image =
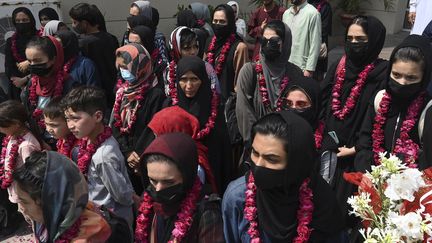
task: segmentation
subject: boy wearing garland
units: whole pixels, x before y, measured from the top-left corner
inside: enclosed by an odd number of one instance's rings
[[[92,87],[87,87],[83,86],[72,90],[62,99],[61,106],[64,112],[68,126],[74,136],[80,139],[77,165],[88,181],[89,196],[89,200],[99,205],[103,205],[110,209],[117,215],[123,218],[132,226],[133,216],[132,206],[134,192],[126,170],[125,160],[120,150],[119,145],[112,135],[111,128],[103,124],[104,113],[106,110],[106,97],[102,90]]]
[[[56,146],[57,152],[66,156],[67,157],[72,159],[72,152],[74,148],[78,143],[78,139],[72,134],[67,125],[63,110],[61,109],[60,105],[61,97],[55,97],[47,104],[43,110],[44,123],[46,127],[46,131],[57,140]]]

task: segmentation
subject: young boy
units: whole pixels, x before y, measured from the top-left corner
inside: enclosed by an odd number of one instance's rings
[[[123,155],[116,140],[112,137],[110,128],[104,125],[103,120],[106,109],[106,98],[102,90],[92,87],[81,86],[70,91],[61,101],[61,107],[65,114],[67,125],[71,132],[80,140],[81,138],[77,164],[80,170],[86,177],[88,182],[89,200],[99,205],[103,205],[110,209],[117,215],[127,220],[131,229],[133,218],[133,213],[132,208],[134,191],[128,176]]]
[[[56,97],[51,100],[45,107],[43,110],[44,121],[46,126],[46,131],[56,139],[57,141],[56,147],[58,152],[72,159],[72,151],[77,145],[78,140],[76,138],[70,131],[67,125],[64,113],[60,106],[61,97]],[[75,160],[76,163],[76,157]]]

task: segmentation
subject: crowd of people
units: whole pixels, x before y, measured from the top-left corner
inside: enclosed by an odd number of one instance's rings
[[[103,14],[95,5],[80,2],[69,10],[73,30],[60,20],[54,9],[46,8],[39,12],[41,28],[36,30],[36,20],[29,9],[22,7],[14,9],[12,18],[16,31],[7,41],[5,67],[10,90],[0,93],[0,130],[3,139],[0,160],[0,235],[11,235],[25,220],[31,225],[36,242],[359,242],[360,219],[350,215],[347,200],[357,189],[344,180],[344,172],[366,172],[379,162],[379,153],[395,154],[408,166],[423,169],[432,166],[432,107],[431,95],[432,39],[427,27],[424,36],[410,35],[394,49],[388,61],[379,58],[386,36],[386,27],[374,16],[355,16],[346,28],[344,56],[328,66],[328,37],[331,33],[332,8],[326,0],[292,0],[288,9],[271,0],[264,0],[246,22],[240,18],[240,5],[234,1],[219,5],[211,12],[206,4],[195,2],[177,14],[177,25],[168,37],[158,31],[159,13],[148,1],[131,2],[126,31],[120,41],[107,31]],[[255,47],[248,48],[251,38]]]

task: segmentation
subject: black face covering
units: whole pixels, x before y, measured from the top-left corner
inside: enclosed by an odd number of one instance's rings
[[[159,191],[156,191],[153,185],[149,185],[148,192],[154,201],[164,205],[174,205],[179,203],[185,196],[184,188],[182,183],[163,189]]]
[[[356,63],[360,64],[364,63],[366,58],[367,58],[368,42],[355,42],[355,43],[347,41],[345,45],[345,51],[348,58],[354,63]]]
[[[389,84],[389,90],[391,94],[399,98],[405,98],[403,99],[411,98],[417,95],[418,95],[422,88],[422,84],[421,82],[407,85],[403,85],[394,80],[393,78],[389,77],[389,81],[388,86]]]
[[[15,26],[17,32],[21,34],[25,34],[31,32],[34,28],[32,23],[30,22],[26,23],[16,23]]]
[[[50,72],[52,70],[52,66],[48,67],[46,67],[47,63],[43,63],[41,64],[37,64],[29,65],[29,72],[32,74],[39,76],[47,76]]]
[[[317,123],[317,115],[313,107],[307,107],[309,108],[302,109],[288,108],[287,110],[291,111],[304,119],[310,124],[312,128],[316,128],[315,127]]]
[[[278,43],[281,42],[280,38],[272,38],[268,39],[262,38],[261,41],[261,48],[262,52],[267,60],[274,60],[276,59],[282,54],[281,49],[281,44]]]
[[[284,184],[285,172],[285,170],[277,170],[271,169],[264,167],[255,165],[255,163],[254,162],[250,162],[250,164],[255,181],[256,186],[261,190],[266,190],[278,188],[282,188]],[[271,180],[267,179],[269,178],[273,178]]]
[[[291,0],[291,2],[292,4],[297,6],[301,4],[302,2],[302,0]]]
[[[227,38],[231,33],[230,27],[227,25],[216,24],[212,24],[212,27],[216,36],[220,39],[220,38],[223,39]]]

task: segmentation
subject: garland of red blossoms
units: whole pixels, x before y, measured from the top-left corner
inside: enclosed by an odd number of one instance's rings
[[[320,149],[322,145],[323,135],[324,130],[325,126],[325,124],[324,122],[320,120],[318,124],[318,126],[314,134],[315,141],[315,145],[316,149]]]
[[[130,84],[129,83],[125,83],[118,89],[113,109],[113,113],[114,119],[115,121],[114,126],[120,130],[121,134],[129,134],[131,130],[137,119],[137,112],[141,107],[142,106],[141,102],[144,98],[145,93],[148,91],[148,86],[144,85],[138,89],[140,89],[140,90],[138,95],[134,98],[135,100],[138,104],[136,109],[133,109],[133,111],[130,117],[130,121],[127,125],[127,127],[123,127],[123,123],[122,119],[120,115],[121,104],[124,96],[124,90],[128,88]],[[149,79],[153,80],[154,75],[150,75]]]
[[[358,76],[359,77],[356,81],[355,86],[351,90],[350,94],[347,99],[344,107],[341,109],[341,101],[339,100],[341,96],[341,92],[345,78],[345,74],[346,68],[345,70],[346,55],[340,61],[338,65],[338,70],[336,76],[336,82],[333,88],[332,93],[332,107],[333,115],[340,120],[344,120],[347,115],[351,112],[355,105],[361,93],[362,89],[366,82],[365,82],[369,73],[373,70],[375,66],[374,63],[368,64],[364,69]]]
[[[88,138],[81,139],[79,147],[78,159],[77,164],[79,168],[79,169],[83,175],[87,176],[88,169],[91,162],[92,157],[101,144],[107,140],[112,134],[111,128],[107,126],[106,125],[103,132],[98,135],[95,143],[91,143]]]
[[[235,34],[231,34],[228,38],[226,42],[223,46],[218,58],[218,63],[215,68],[215,69],[217,76],[220,76],[223,70],[223,65],[225,64],[227,57],[227,55],[230,50],[231,46],[235,41]],[[215,64],[215,55],[214,51],[215,51],[216,40],[216,36],[215,35],[212,39],[208,48],[207,57],[207,62],[212,65],[214,66]]]
[[[71,156],[71,152],[77,139],[71,132],[66,138],[62,139],[58,139],[57,144],[56,142],[57,152],[66,156],[69,157]]]
[[[299,192],[299,208],[297,212],[297,218],[298,222],[297,229],[297,235],[292,242],[297,243],[301,243],[308,242],[313,229],[308,227],[312,221],[312,217],[314,206],[312,201],[313,199],[313,192],[309,187],[310,179],[306,178],[300,187]],[[257,188],[255,184],[254,178],[252,173],[250,173],[248,178],[247,185],[247,189],[245,193],[246,198],[245,201],[244,215],[245,219],[249,221],[249,227],[247,232],[251,239],[250,243],[261,243],[260,233],[258,227],[257,217],[256,194]]]
[[[169,96],[171,97],[173,105],[178,103],[178,99],[176,86],[175,82],[176,78],[175,71],[176,73],[176,62],[173,60],[172,60],[169,65],[169,76],[168,80]]]
[[[42,116],[43,112],[42,109],[37,108],[37,104],[38,96],[36,93],[36,87],[39,82],[39,76],[35,75],[32,75],[31,82],[31,84],[29,88],[29,101],[31,105],[35,108],[32,114],[32,117],[37,121],[39,126],[44,129],[45,127],[44,120],[43,122]],[[74,57],[64,64],[63,69],[59,70],[56,75],[56,82],[54,90],[53,97],[58,97],[62,96],[65,79],[65,78],[68,74],[69,73],[71,68],[75,62],[77,58],[78,57]]]
[[[409,136],[409,133],[418,121],[424,100],[425,93],[423,92],[412,102],[408,108],[407,114],[405,119],[402,123],[400,130],[400,135],[396,142],[396,144],[393,152],[396,154],[405,154],[404,162],[411,167],[416,167],[415,161],[416,161],[418,157],[419,145],[414,142]],[[385,150],[382,146],[385,138],[384,133],[384,126],[387,119],[386,115],[388,114],[391,102],[391,96],[388,92],[384,92],[376,115],[374,121],[372,136],[374,157],[375,164],[379,166],[380,162],[379,153],[385,152]]]
[[[8,154],[6,154],[7,152],[7,146],[11,139],[11,136],[6,136],[3,140],[2,144],[2,148],[0,160],[0,173],[1,187],[2,189],[6,189],[11,185],[13,181],[13,177],[12,174],[16,168],[16,161],[19,154],[18,151],[20,145],[24,140],[25,139],[21,136],[17,136],[16,139],[16,143],[12,144],[11,148]],[[8,162],[8,166],[6,169],[6,157],[8,157],[9,158]]]
[[[193,222],[193,216],[196,210],[198,201],[200,196],[202,185],[199,179],[200,178],[196,178],[193,186],[187,195],[185,199],[181,203],[179,212],[177,214],[177,219],[174,224],[174,228],[171,234],[172,234],[173,239],[167,242],[172,243],[181,242],[184,238],[189,230]],[[153,202],[151,196],[145,191],[143,201],[139,208],[140,215],[137,217],[136,224],[137,224],[135,232],[135,242],[144,243],[150,242],[149,239],[149,233],[151,225],[151,217],[153,210]]]
[[[321,0],[317,6],[318,7],[316,7],[318,12],[321,12],[321,10],[324,4],[327,3],[327,0]]]
[[[257,57],[255,69],[256,72],[258,77],[259,91],[261,95],[262,103],[263,101],[264,106],[271,110],[274,110],[271,106],[268,94],[268,90],[267,90],[265,77],[263,74],[263,69],[262,65],[259,60],[259,57]],[[275,110],[276,112],[281,110],[283,101],[284,99],[282,96],[282,94],[289,82],[289,79],[287,75],[282,79],[280,86],[281,95],[279,96],[277,101],[276,104],[276,108]]]
[[[19,55],[16,40],[17,42],[17,34],[16,32],[12,35],[11,40],[11,49],[13,56],[16,61],[20,63],[21,62],[25,61],[26,59]]]
[[[65,231],[59,238],[60,239],[55,240],[55,243],[68,243],[72,242],[72,240],[78,236],[80,227],[82,222],[82,218],[80,217],[79,217],[70,228]]]

